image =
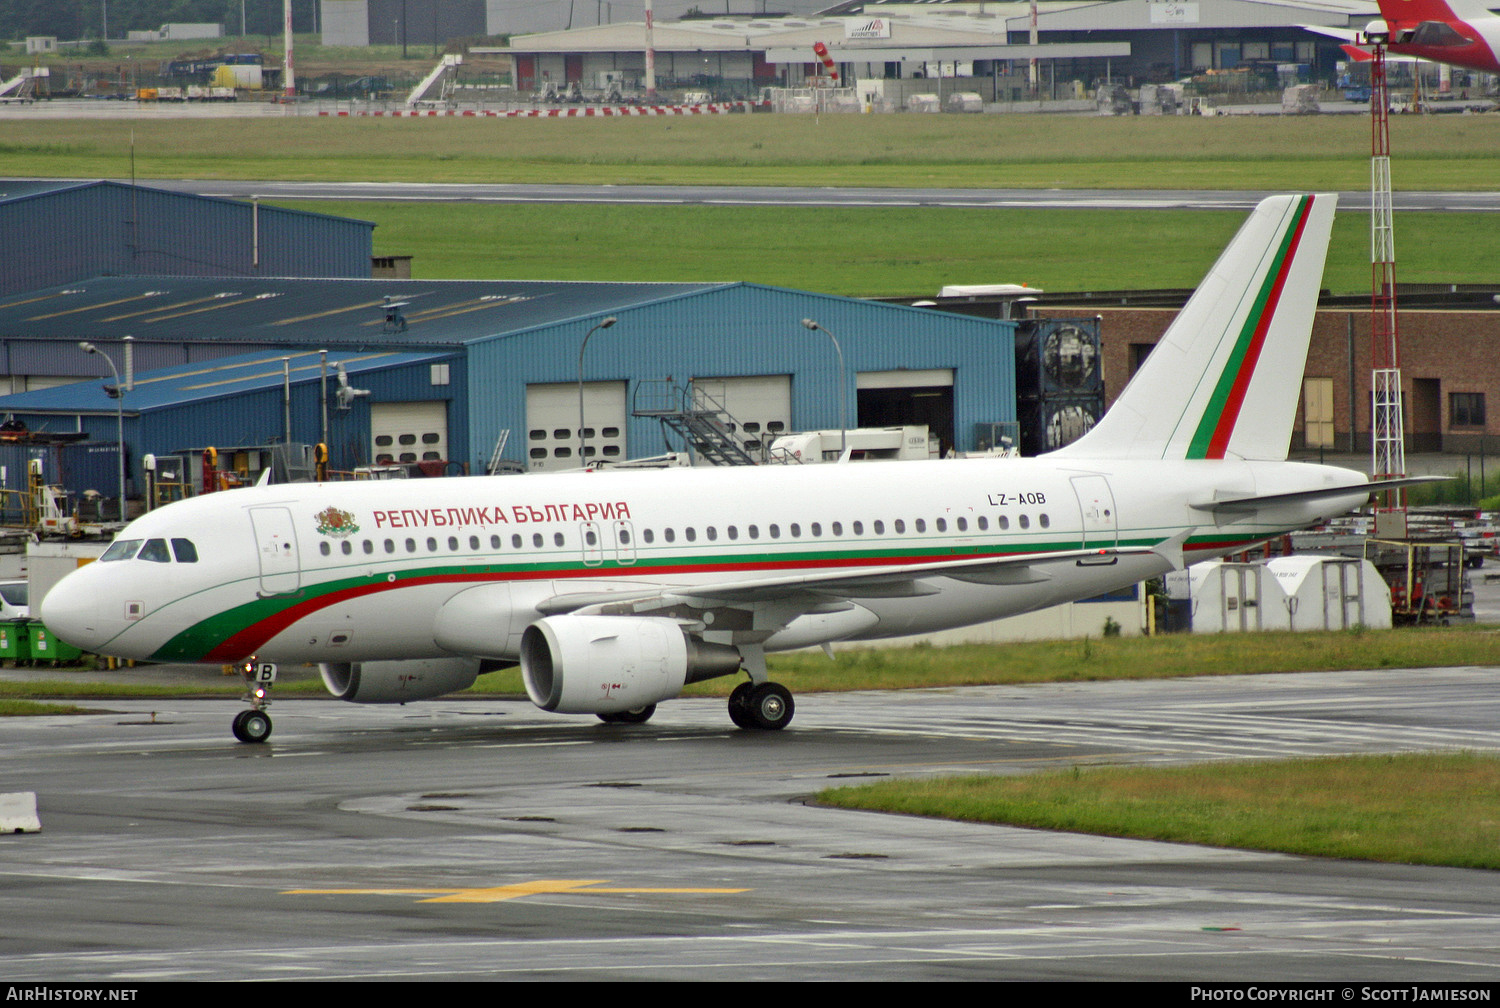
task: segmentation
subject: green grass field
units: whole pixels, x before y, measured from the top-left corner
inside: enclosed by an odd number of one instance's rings
[[[799,694],[848,690],[938,688],[972,685],[1013,685],[1328,670],[1485,666],[1494,663],[1500,629],[1461,624],[1457,626],[1321,632],[1233,634],[1185,634],[1009,642],[1004,645],[921,646],[902,648],[854,648],[838,651],[832,661],[820,651],[798,651],[769,656],[771,676]],[[240,694],[244,687],[238,676],[224,676],[218,666],[205,666],[198,681],[187,687],[151,685],[127,668],[105,673],[72,669],[35,681],[0,682],[0,698],[35,700]],[[519,671],[512,669],[484,675],[465,696],[524,697]],[[278,696],[326,696],[315,670],[310,669],[287,670],[275,689]],[[741,679],[727,676],[688,687],[685,696],[725,696]]]
[[[663,118],[554,120],[321,118],[306,115],[272,119],[91,121],[17,120],[0,144],[8,175],[51,177],[128,177],[133,141],[137,177],[464,182],[683,183],[959,187],[1325,190],[1368,188],[1368,123],[1363,116],[1290,117],[806,116],[745,115]],[[846,295],[893,296],[930,294],[946,283],[1024,282],[1052,290],[1194,286],[1243,218],[1241,213],[930,207],[845,208],[349,203],[319,201],[288,205],[375,221],[377,254],[412,255],[417,277],[667,281],[752,281]],[[1500,150],[1500,116],[1399,117],[1392,125],[1395,185],[1415,189],[1490,189]],[[1480,215],[1402,213],[1396,224],[1401,282],[1489,283],[1500,260],[1500,229]],[[1339,293],[1359,293],[1369,286],[1368,219],[1346,211],[1337,223],[1324,286]]]
[[[594,205],[337,203],[307,201],[278,204],[374,221],[376,254],[413,256],[413,276],[429,279],[491,279],[649,281],[749,281],[848,296],[935,295],[943,284],[1021,282],[1053,291],[1195,287],[1244,218],[1240,212],[907,207],[831,208]],[[1486,215],[1407,213],[1398,220],[1402,282],[1481,283],[1494,280],[1500,255],[1500,228]],[[1337,220],[1323,286],[1343,294],[1369,291],[1368,217],[1344,212]],[[1493,249],[1493,253],[1452,255],[1454,249]]]
[[[817,798],[821,804],[1046,829],[1352,859],[1491,869],[1500,868],[1500,756],[1472,753],[1442,754],[1425,753],[1320,758],[1265,762],[1216,763],[1174,768],[1126,767],[1080,767],[1054,772],[1003,777],[967,777],[888,782],[826,791]]]
[[[1309,190],[1366,189],[1369,184],[1369,123],[1364,116],[1282,117],[1164,117],[884,115],[801,116],[752,115],[534,120],[475,118],[329,118],[303,114],[264,119],[11,120],[0,150],[10,175],[119,178],[129,174],[132,143],[139,177],[464,182],[675,183],[1063,188],[1152,188]],[[1493,166],[1500,153],[1500,115],[1399,117],[1392,123],[1393,175],[1397,188],[1486,190],[1493,187]]]

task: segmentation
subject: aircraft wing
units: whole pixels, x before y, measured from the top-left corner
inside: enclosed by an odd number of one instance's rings
[[[1020,585],[1051,580],[1059,568],[1112,565],[1124,556],[1136,556],[1162,552],[1162,547],[1126,547],[1068,550],[1000,557],[957,557],[918,563],[873,565],[853,573],[846,567],[833,571],[803,571],[776,576],[694,585],[669,586],[634,592],[558,594],[542,602],[537,608],[545,615],[565,614],[656,615],[687,610],[752,609],[767,606],[788,610],[790,619],[801,613],[817,611],[842,600],[865,598],[917,597],[937,593],[937,589],[923,583],[923,578],[942,577],[990,585]]]
[[[1337,39],[1342,43],[1340,47],[1347,57],[1357,62],[1370,61],[1373,57],[1370,51],[1362,45],[1363,41],[1361,33],[1352,29],[1304,24],[1296,26],[1306,31]]]
[[[1303,30],[1333,38],[1346,43],[1354,43],[1360,41],[1360,33],[1352,29],[1306,24],[1301,24],[1296,26]]]

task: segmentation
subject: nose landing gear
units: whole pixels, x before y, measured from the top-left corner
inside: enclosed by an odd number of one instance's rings
[[[243,699],[251,705],[251,709],[239,713],[232,722],[232,731],[236,739],[245,743],[264,743],[272,732],[272,721],[264,709],[270,705],[270,690],[276,678],[277,666],[273,663],[261,663],[252,659],[243,663],[239,670],[247,685],[247,691]]]

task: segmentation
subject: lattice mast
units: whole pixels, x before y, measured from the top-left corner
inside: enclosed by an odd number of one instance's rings
[[[1389,96],[1384,43],[1374,44],[1371,74],[1372,157],[1371,161],[1372,361],[1372,475],[1375,480],[1405,477],[1404,426],[1398,332],[1389,143]],[[1386,534],[1404,537],[1406,505],[1404,488],[1386,491],[1377,507],[1377,529],[1385,516]]]

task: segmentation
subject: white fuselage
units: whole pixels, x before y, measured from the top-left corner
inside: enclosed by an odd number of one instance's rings
[[[43,617],[60,637],[88,650],[127,658],[223,663],[255,656],[268,661],[347,662],[466,655],[513,659],[523,630],[562,598],[777,579],[800,572],[859,574],[960,558],[1007,557],[1085,549],[1144,548],[1029,579],[922,576],[920,591],[864,592],[841,605],[807,609],[764,641],[768,649],[928,632],[1016,614],[1122,587],[1188,562],[1226,554],[1362,503],[1367,493],[1355,489],[1336,502],[1284,503],[1216,521],[1204,502],[1358,484],[1358,472],[1285,462],[1038,459],[881,463],[284,485],[217,493],[168,506],[130,523],[117,542],[188,540],[197,560],[140,556],[94,563],[67,577],[43,601]]]

